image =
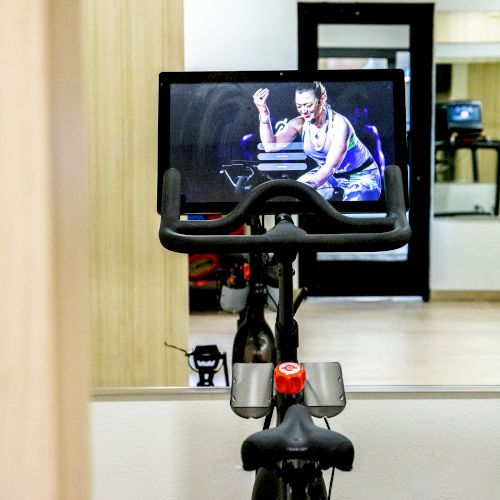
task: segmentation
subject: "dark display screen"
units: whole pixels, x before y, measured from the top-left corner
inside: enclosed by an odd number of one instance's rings
[[[463,101],[465,102],[450,103],[447,105],[448,119],[448,128],[451,130],[482,130],[482,122],[481,103],[478,101]]]
[[[181,172],[182,213],[226,213],[256,185],[275,179],[291,179],[307,183],[340,210],[346,212],[383,212],[383,176],[386,165],[397,164],[403,169],[403,178],[407,178],[403,71],[396,70],[359,70],[355,71],[282,72],[162,73],[160,77],[158,185],[160,197],[162,175],[166,168],[175,168]],[[291,212],[300,213],[300,204],[291,199],[275,200]]]

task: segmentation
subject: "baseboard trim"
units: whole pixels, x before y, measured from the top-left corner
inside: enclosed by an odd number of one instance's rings
[[[430,295],[430,300],[439,301],[439,300],[444,301],[491,301],[493,302],[500,301],[500,290],[431,290]]]

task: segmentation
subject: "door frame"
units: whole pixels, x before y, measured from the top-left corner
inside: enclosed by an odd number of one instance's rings
[[[403,262],[359,262],[331,261],[327,264],[318,262],[315,254],[300,258],[300,285],[307,286],[311,295],[382,295],[421,296],[426,302],[429,298],[429,241],[431,176],[433,129],[433,29],[434,4],[403,4],[375,3],[366,4],[312,3],[298,3],[298,69],[317,69],[319,49],[317,44],[319,24],[381,24],[408,25],[411,75],[410,88],[410,131],[408,135],[409,183],[410,187],[409,198],[410,202],[409,221],[412,228],[412,239],[408,248],[408,259]],[[349,275],[352,286],[343,279],[331,279],[331,273]]]

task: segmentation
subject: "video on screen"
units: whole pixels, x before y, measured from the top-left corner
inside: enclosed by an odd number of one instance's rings
[[[293,179],[305,183],[330,202],[377,201],[381,196],[385,166],[396,162],[393,84],[391,80],[374,81],[249,82],[193,83],[171,83],[169,99],[169,166],[180,170],[182,175],[182,191],[185,203],[234,203],[240,201],[250,189],[266,181],[276,179]]]

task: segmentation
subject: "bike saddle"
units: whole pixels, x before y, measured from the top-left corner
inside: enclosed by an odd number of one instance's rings
[[[261,467],[272,469],[281,461],[295,459],[317,462],[322,470],[334,467],[340,470],[351,471],[354,457],[354,449],[350,440],[344,436],[336,432],[318,427],[314,423],[308,408],[300,403],[290,407],[287,411],[282,424],[275,428],[261,431],[250,436],[243,442],[241,452],[244,470],[255,470]]]

